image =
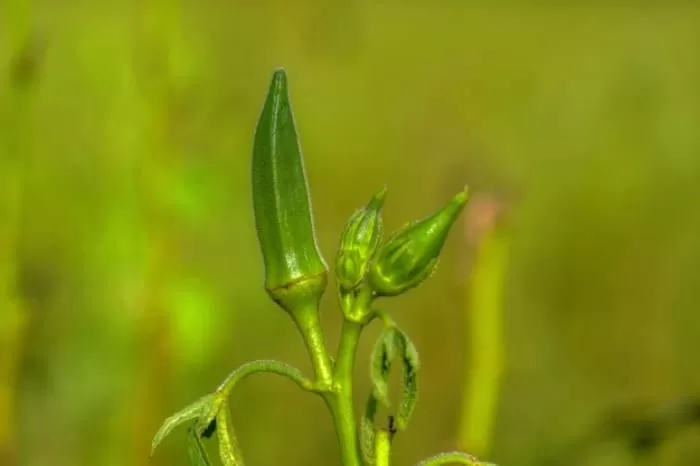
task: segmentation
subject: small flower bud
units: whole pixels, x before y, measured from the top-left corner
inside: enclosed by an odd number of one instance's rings
[[[392,236],[384,246],[379,250],[370,267],[368,278],[370,285],[378,296],[394,296],[402,293],[418,285],[428,277],[433,272],[450,229],[465,206],[467,199],[466,189],[454,197],[447,205],[437,212],[422,220],[412,222]]]
[[[343,233],[336,261],[335,273],[341,288],[345,290],[350,290],[356,287],[365,277],[369,262],[375,254],[381,241],[383,230],[381,211],[386,194],[386,188],[384,188],[371,199],[367,205],[357,211],[350,217]]]
[[[253,199],[256,228],[263,258],[265,273],[265,287],[272,299],[289,311],[306,306],[316,304],[325,290],[327,269],[316,244],[308,188],[293,115],[289,98],[286,73],[278,69],[273,75],[268,94],[257,125],[254,141],[252,168]]]

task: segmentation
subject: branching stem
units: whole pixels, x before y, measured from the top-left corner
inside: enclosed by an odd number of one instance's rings
[[[352,384],[354,364],[360,335],[363,328],[361,324],[345,320],[342,329],[333,378],[334,384],[334,391],[325,397],[326,402],[333,418],[338,438],[343,466],[360,466],[358,444],[357,427],[355,417],[353,399],[353,389]]]

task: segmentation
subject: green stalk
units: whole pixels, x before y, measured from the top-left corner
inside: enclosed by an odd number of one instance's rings
[[[375,443],[375,466],[390,466],[391,452],[391,433],[383,428],[377,431]]]
[[[340,448],[343,466],[360,466],[357,431],[353,400],[353,372],[359,339],[363,325],[344,319],[334,373],[334,385],[336,389],[333,393],[326,397],[326,400],[334,421]]]
[[[470,346],[470,360],[467,369],[471,375],[463,395],[463,405],[459,433],[461,446],[479,456],[487,455],[490,450],[501,384],[504,345],[502,332],[503,296],[503,284],[507,268],[509,244],[507,234],[499,228],[494,228],[482,241],[478,248],[476,262],[470,278],[469,290],[470,294],[469,310],[466,314]]]
[[[333,379],[331,363],[325,343],[325,339],[321,325],[317,306],[311,306],[298,309],[293,320],[302,337],[308,352],[310,356],[315,374],[315,388],[324,391],[330,389]]]
[[[330,361],[319,317],[319,303],[327,284],[327,268],[316,243],[311,205],[303,161],[290,100],[286,73],[280,68],[273,73],[268,92],[255,132],[252,162],[253,201],[256,229],[264,265],[264,285],[270,297],[291,316],[301,335],[311,358],[315,373],[315,391],[323,397],[330,411],[336,427],[344,466],[359,466],[358,439],[352,399],[352,378],[357,344],[361,330],[361,324],[345,321],[334,370]]]

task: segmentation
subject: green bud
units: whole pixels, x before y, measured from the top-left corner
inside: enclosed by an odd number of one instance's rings
[[[365,277],[369,262],[375,254],[381,241],[383,230],[381,211],[387,191],[385,187],[378,193],[362,208],[356,211],[350,218],[347,223],[341,239],[341,243],[336,260],[335,272],[340,286],[345,290],[350,290],[356,287]]]
[[[288,311],[318,302],[325,289],[327,270],[316,243],[306,177],[288,92],[286,73],[281,69],[274,72],[267,97],[257,125],[254,141],[252,168],[253,200],[256,228],[264,264],[264,281],[267,292],[275,301]]]
[[[412,222],[393,235],[377,254],[370,267],[368,278],[370,284],[377,296],[394,296],[402,293],[418,285],[430,276],[437,264],[439,256],[451,227],[465,206],[468,197],[466,189],[451,200],[447,205],[437,212],[422,220]]]

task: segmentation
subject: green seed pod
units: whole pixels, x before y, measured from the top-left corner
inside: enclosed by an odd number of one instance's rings
[[[288,92],[286,73],[281,69],[274,72],[267,97],[257,125],[254,141],[252,168],[253,200],[256,228],[264,264],[264,283],[268,294],[287,311],[317,303],[324,291],[327,279],[327,268],[316,243],[306,177]]]
[[[467,199],[467,194],[466,190],[457,195],[442,209],[422,220],[416,221],[411,223],[393,235],[377,254],[370,267],[368,278],[370,285],[378,296],[394,296],[402,293],[418,285],[428,277],[433,272],[450,229],[465,206]]]
[[[386,195],[386,187],[378,193],[362,208],[356,211],[350,218],[347,223],[341,239],[341,243],[336,260],[335,273],[341,288],[346,291],[355,288],[365,277],[369,262],[375,254],[381,241],[383,230],[381,211]]]

